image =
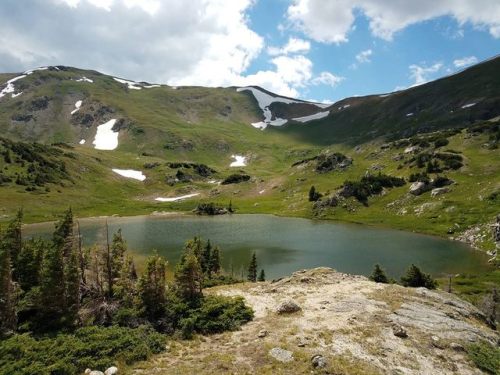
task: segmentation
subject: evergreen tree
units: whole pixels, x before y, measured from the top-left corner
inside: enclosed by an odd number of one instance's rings
[[[67,256],[73,244],[70,242],[73,242],[73,216],[71,208],[70,208],[64,213],[64,217],[56,224],[54,233],[53,234],[53,240],[54,246],[63,251],[63,256]]]
[[[146,316],[152,321],[158,319],[165,313],[166,293],[166,270],[167,264],[166,260],[155,253],[146,260],[146,268],[139,281],[138,290],[139,288],[139,294]]]
[[[232,205],[232,201],[230,200],[228,208],[228,212],[230,213],[234,213],[234,210]]]
[[[40,285],[41,269],[44,251],[47,247],[51,246],[47,242],[41,239],[32,239],[25,242],[18,256],[17,267],[16,273],[18,282],[21,288],[25,292],[27,292],[34,287]]]
[[[214,246],[216,247],[212,250],[209,264],[210,276],[213,275],[217,275],[220,273],[221,267],[220,250],[218,246]]]
[[[314,186],[311,186],[310,190],[309,191],[309,201],[318,201],[321,196],[322,195],[318,192],[316,190]]]
[[[50,329],[59,328],[61,324],[64,314],[66,305],[65,300],[66,293],[64,273],[64,263],[62,249],[54,244],[45,250],[40,279],[40,291],[38,325],[43,328]]]
[[[369,278],[371,278],[369,279],[378,283],[389,283],[389,281],[386,275],[384,270],[381,268],[379,264],[376,264],[372,273]]]
[[[260,282],[264,282],[265,280],[265,273],[264,269],[261,269],[261,270],[258,277],[258,281]]]
[[[10,255],[10,251],[4,247],[0,247],[0,336],[15,331],[17,322],[16,311],[16,290],[15,285],[12,279],[12,272]]]
[[[114,233],[111,248],[111,272],[113,278],[118,278],[120,274],[124,260],[125,253],[127,249],[125,240],[123,238],[121,229],[118,229],[117,233]]]
[[[119,299],[122,306],[131,308],[133,306],[134,300],[136,293],[136,282],[137,276],[133,259],[130,255],[126,254],[120,270],[118,279],[114,285],[114,296]]]
[[[10,259],[13,275],[12,274],[13,280],[17,280],[17,260],[20,253],[22,249],[22,226],[23,212],[22,210],[18,210],[14,219],[10,221],[5,231],[2,236],[2,240],[0,242],[0,246],[9,251]]]
[[[257,278],[257,260],[255,252],[252,255],[251,261],[248,268],[247,280],[252,282],[256,282]]]
[[[210,242],[210,240],[208,240],[202,252],[200,265],[203,273],[210,279],[211,277],[211,273],[210,264],[212,253],[212,246]]]
[[[75,299],[79,299],[79,281],[78,258],[74,253],[73,218],[71,209],[67,209],[63,218],[56,225],[53,237],[53,244],[45,250],[40,277],[39,313],[38,320],[39,325],[45,329],[59,328],[62,324],[73,324],[75,315]],[[72,293],[71,297],[67,293]]]
[[[437,286],[437,282],[428,274],[424,273],[416,266],[413,263],[407,270],[405,276],[401,277],[402,284],[406,287],[424,287],[430,289],[435,289]]]
[[[174,277],[175,277],[175,286],[179,297],[189,303],[196,303],[202,296],[202,292],[203,274],[197,258],[192,252],[187,252],[181,259],[181,261],[177,264]]]

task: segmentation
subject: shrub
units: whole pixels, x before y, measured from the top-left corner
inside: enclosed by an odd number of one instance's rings
[[[435,148],[437,148],[445,146],[449,144],[449,140],[448,139],[443,137],[444,138],[438,138],[434,143]]]
[[[482,342],[484,343],[477,343],[469,345],[466,349],[469,357],[479,369],[491,374],[500,374],[500,348],[496,348],[489,344]]]
[[[155,332],[152,328],[144,326],[134,329],[113,326],[111,327],[87,327],[78,329],[74,334],[60,334],[53,337],[35,338],[28,334],[16,335],[0,342],[0,374],[20,375],[37,374],[41,375],[64,374],[80,374],[87,368],[104,368],[115,365],[117,361],[122,361],[128,364],[141,360],[145,360],[152,354],[162,352],[165,342],[165,336]]]
[[[252,309],[246,306],[243,298],[239,297],[207,296],[203,300],[201,306],[192,313],[195,318],[194,328],[198,333],[209,334],[218,333],[226,331],[236,330],[243,324],[253,319],[253,313]]]
[[[250,176],[245,174],[232,174],[222,181],[221,185],[233,184],[238,183],[245,182],[250,180]]]
[[[346,181],[343,186],[342,190],[339,194],[344,197],[354,197],[359,201],[366,205],[368,199],[371,195],[380,194],[384,188],[389,188],[403,186],[405,183],[404,179],[379,173],[378,175],[370,175],[362,177],[360,181]]]
[[[405,276],[401,277],[402,284],[406,287],[424,287],[430,289],[435,289],[437,286],[437,282],[428,274],[423,273],[418,267],[413,264],[407,269]]]
[[[373,281],[379,283],[389,283],[389,281],[386,275],[384,270],[381,268],[379,264],[376,264],[374,267],[373,273],[371,274],[369,278]]]

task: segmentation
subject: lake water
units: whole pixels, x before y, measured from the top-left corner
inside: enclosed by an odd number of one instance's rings
[[[449,273],[480,272],[488,268],[485,255],[461,243],[434,237],[407,232],[325,221],[278,217],[270,215],[227,215],[214,217],[200,216],[143,216],[108,219],[110,235],[121,228],[130,250],[141,258],[155,249],[173,265],[178,261],[184,242],[196,235],[209,240],[222,249],[223,266],[227,272],[233,272],[235,276],[246,275],[246,269],[252,253],[256,252],[259,268],[264,268],[268,279],[280,277],[300,269],[322,266],[328,266],[343,272],[369,275],[375,263],[380,263],[390,276],[398,278],[412,262],[437,277]],[[80,221],[84,245],[105,244],[105,219],[85,219]],[[39,235],[48,236],[54,228],[52,223],[29,225],[24,232],[28,236]]]

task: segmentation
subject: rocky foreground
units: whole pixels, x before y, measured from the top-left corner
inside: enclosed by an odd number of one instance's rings
[[[468,358],[464,348],[475,342],[485,341],[497,346],[500,335],[488,327],[481,312],[472,305],[451,294],[419,288],[412,289],[394,285],[377,284],[364,277],[339,273],[327,267],[295,272],[292,276],[274,282],[252,283],[215,288],[211,292],[225,295],[242,296],[255,311],[255,319],[239,331],[199,338],[192,341],[172,342],[167,346],[167,352],[137,366],[131,371],[136,374],[299,374],[307,373],[330,374],[482,374]]]

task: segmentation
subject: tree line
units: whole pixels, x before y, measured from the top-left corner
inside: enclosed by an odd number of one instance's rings
[[[74,220],[72,210],[68,209],[56,224],[51,240],[35,239],[23,240],[21,230],[23,214],[21,210],[0,234],[0,335],[10,335],[16,332],[32,332],[36,334],[50,332],[68,332],[78,327],[91,325],[136,327],[146,324],[161,332],[169,333],[180,332],[187,338],[195,332],[208,333],[234,329],[252,318],[252,311],[246,306],[241,298],[231,298],[203,295],[203,288],[208,284],[235,282],[233,278],[223,274],[221,267],[221,250],[209,242],[196,237],[185,244],[181,257],[175,268],[173,282],[166,282],[167,261],[156,253],[147,258],[143,273],[139,275],[120,229],[109,238],[106,224],[106,244],[83,248],[78,224]]]

